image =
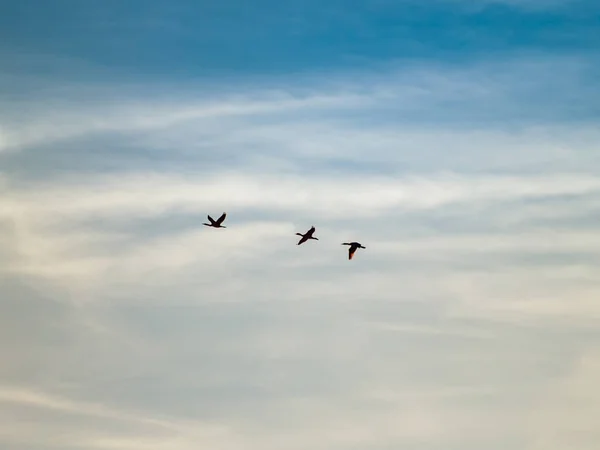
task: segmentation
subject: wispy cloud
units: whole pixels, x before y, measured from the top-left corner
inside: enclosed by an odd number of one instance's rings
[[[36,97],[11,100],[12,109],[1,112],[0,243],[1,348],[6,356],[0,366],[1,443],[28,448],[169,449],[385,449],[406,446],[421,450],[486,448],[567,449],[572,441],[584,450],[599,440],[592,419],[598,402],[592,391],[598,356],[598,232],[596,228],[600,167],[596,149],[600,138],[595,126],[597,93],[589,85],[591,65],[584,57],[546,57],[481,62],[473,65],[428,64],[382,67],[380,72],[340,73],[317,77],[272,78],[233,89],[213,89],[201,84],[172,87],[144,85],[132,93],[127,86],[55,87]],[[228,211],[227,230],[202,228],[204,217]],[[297,247],[295,233],[315,224],[319,240]],[[358,240],[368,247],[350,262],[341,241]]]
[[[0,390],[0,402],[7,403],[12,403],[59,411],[84,415],[97,416],[109,419],[131,421],[160,427],[173,428],[174,426],[167,422],[139,417],[131,414],[121,413],[117,411],[113,411],[101,405],[89,404],[73,401],[22,388],[11,386],[3,386]]]
[[[405,68],[386,66],[384,75],[365,72],[329,74],[329,82],[308,77],[297,79],[294,84],[275,78],[271,87],[246,83],[241,91],[217,86],[216,95],[209,92],[214,86],[192,85],[179,89],[160,85],[134,88],[139,94],[132,96],[130,86],[87,88],[74,95],[61,87],[42,102],[13,102],[11,109],[1,115],[3,150],[16,149],[84,136],[88,134],[159,131],[186,125],[195,127],[200,135],[237,124],[236,119],[243,118],[247,123],[241,123],[243,133],[260,133],[272,120],[289,128],[290,119],[295,125],[312,124],[316,116],[330,126],[342,120],[355,126],[366,116],[372,128],[377,123],[405,127],[470,123],[489,126],[501,120],[504,126],[560,120],[560,109],[547,106],[561,104],[570,118],[596,112],[594,101],[598,96],[594,88],[591,67],[585,58],[571,57],[548,58],[537,55],[528,55],[507,63],[489,61],[458,68],[447,65],[414,62]],[[549,98],[549,89],[555,89]],[[219,125],[224,119],[228,125]]]

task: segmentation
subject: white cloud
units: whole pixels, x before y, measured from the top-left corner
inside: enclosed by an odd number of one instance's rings
[[[320,258],[312,252],[304,264],[330,264],[345,257],[344,249],[332,247],[347,239],[358,239],[368,246],[366,257],[371,260],[389,262],[411,260],[424,263],[441,259],[489,257],[515,254],[525,251],[541,254],[552,252],[588,254],[593,251],[597,237],[595,232],[539,230],[514,235],[503,232],[476,234],[464,236],[428,236],[419,238],[404,236],[384,222],[398,220],[398,214],[410,214],[458,205],[485,208],[496,203],[541,199],[555,195],[583,195],[596,192],[600,186],[594,177],[566,175],[509,177],[436,176],[394,180],[375,177],[348,183],[346,179],[328,180],[311,177],[310,183],[300,178],[217,176],[203,182],[185,177],[144,175],[115,178],[100,177],[76,184],[54,185],[42,190],[10,190],[0,205],[3,217],[12,223],[12,257],[4,271],[37,275],[64,282],[72,286],[78,280],[90,289],[100,292],[107,279],[136,280],[152,279],[150,285],[161,280],[167,283],[172,275],[209,264],[211,276],[230,267],[236,267],[270,258],[288,258],[292,255],[284,249],[295,243],[294,233],[314,224],[319,228],[320,246],[331,249]],[[135,230],[110,231],[99,229],[94,223],[107,220],[116,225],[133,220],[152,222],[174,213],[192,214],[196,217],[193,227],[173,234],[166,227],[164,236],[142,238],[136,243]],[[200,225],[206,213],[220,214],[222,208],[229,212],[227,230],[211,230]],[[371,220],[382,220],[382,225],[374,229],[369,225]],[[327,287],[315,283],[318,288],[313,294],[324,293]],[[377,283],[383,283],[390,272],[382,267],[385,275]],[[516,214],[529,208],[514,207]],[[239,219],[250,213],[253,220]]]
[[[539,399],[539,407],[534,410],[529,421],[531,427],[532,443],[528,449],[535,450],[556,450],[574,447],[584,450],[590,450],[595,448],[600,437],[596,418],[600,412],[600,392],[597,381],[600,374],[600,348],[592,347],[585,350],[577,360],[571,372],[564,377],[548,382],[541,393]]]
[[[342,143],[352,144],[354,129],[365,127],[360,123],[363,117],[371,123],[376,116],[384,123],[393,120],[391,130],[408,126],[413,131],[415,122],[439,125],[448,122],[454,127],[462,119],[474,123],[502,118],[504,122],[519,126],[513,119],[559,113],[555,108],[544,108],[547,90],[563,86],[571,89],[568,95],[559,90],[553,94],[552,102],[562,101],[571,110],[575,107],[583,108],[597,94],[585,79],[588,65],[584,59],[572,56],[549,58],[544,56],[529,55],[508,62],[491,60],[459,68],[415,62],[386,68],[384,73],[365,72],[329,74],[328,81],[311,77],[298,78],[292,83],[272,79],[272,85],[243,86],[244,90],[213,88],[214,94],[201,84],[166,89],[163,85],[135,87],[136,94],[130,94],[131,86],[121,88],[101,86],[84,90],[58,88],[60,95],[49,96],[44,102],[29,101],[12,103],[10,110],[0,114],[0,150],[17,150],[92,135],[137,132],[159,134],[172,129],[179,134],[179,127],[187,127],[185,139],[176,139],[177,144],[194,145],[190,138],[190,130],[201,134],[219,130],[221,141],[245,139],[245,134],[256,135],[266,128],[270,138],[278,139],[277,129],[291,117],[295,129],[302,134],[302,140],[315,140],[302,130],[303,119],[309,119],[310,125],[327,124],[327,119],[358,119],[346,130],[351,137],[336,134],[331,137]],[[240,124],[242,133],[224,131],[236,126],[241,118],[248,122]],[[376,127],[372,128],[371,138],[382,132]],[[327,128],[320,127],[320,135],[327,134]],[[269,128],[269,123],[278,122],[276,129]],[[580,99],[582,103],[578,105],[571,103]],[[573,91],[573,83],[577,83],[577,91]],[[389,135],[389,129],[384,131],[383,136]],[[261,118],[269,119],[260,125]]]
[[[32,445],[65,448],[89,448],[110,449],[114,448],[149,449],[166,449],[179,442],[185,448],[192,448],[192,442],[200,440],[218,440],[223,436],[227,436],[228,430],[222,426],[206,423],[148,417],[127,412],[113,410],[102,405],[76,401],[51,395],[24,387],[2,386],[0,390],[0,404],[6,405],[13,404],[20,408],[24,407],[38,409],[52,426],[48,427],[45,420],[30,420],[25,428],[19,418],[22,414],[19,409],[16,417],[7,419],[0,428],[0,437],[7,443],[14,445]],[[72,429],[65,418],[64,413],[84,421],[96,431],[91,433]],[[134,433],[119,431],[119,424],[129,424],[137,432],[147,437],[143,438]],[[32,426],[36,429],[37,433],[28,433]]]
[[[320,84],[304,80],[287,94],[267,89],[232,95],[184,98],[180,90],[171,101],[130,95],[108,106],[97,99],[84,107],[75,95],[59,106],[39,100],[3,114],[2,161],[8,164],[0,179],[0,297],[0,340],[5,358],[0,367],[0,444],[38,448],[190,450],[199,446],[229,450],[394,448],[408,445],[420,450],[532,448],[570,449],[567,438],[579,426],[555,411],[593,416],[596,401],[593,392],[598,285],[596,215],[599,165],[595,152],[600,136],[590,125],[561,122],[550,106],[528,106],[531,80],[540,85],[536,100],[552,83],[541,77],[561,62],[498,63],[447,73],[425,67],[382,77],[364,76]],[[511,117],[523,107],[541,123],[502,126],[472,119],[489,107],[497,118]],[[578,68],[563,61],[566,73],[548,73],[555,85],[577,80]],[[315,224],[319,240],[297,247],[294,233]],[[225,231],[202,227],[206,214],[216,215],[228,211]],[[349,262],[342,240],[359,240],[368,247]],[[585,416],[581,421],[579,449],[596,441]],[[439,118],[460,109],[464,115],[454,123]]]
[[[308,98],[295,98],[288,95],[281,96],[270,94],[271,99],[254,101],[242,99],[215,104],[209,101],[171,105],[167,104],[140,104],[134,100],[130,105],[119,102],[113,108],[100,105],[92,109],[71,111],[68,109],[57,112],[49,117],[47,109],[41,111],[42,116],[23,126],[14,126],[15,130],[7,129],[0,134],[2,144],[0,151],[25,148],[54,141],[80,137],[91,134],[154,130],[193,120],[212,119],[242,115],[274,113],[296,109],[312,109],[350,106],[362,99],[358,96],[349,95],[341,96],[312,96]]]
[[[159,427],[173,428],[174,426],[170,423],[158,420],[153,420],[113,411],[101,405],[88,404],[71,401],[67,399],[63,399],[23,388],[11,386],[2,386],[0,389],[0,402],[7,403],[14,403],[22,405],[28,405],[41,408],[73,413],[94,416],[98,416],[115,420],[120,420],[131,421]]]
[[[592,175],[562,174],[527,176],[432,174],[428,176],[365,176],[355,179],[334,177],[264,174],[249,176],[224,173],[216,173],[202,180],[200,176],[176,176],[145,173],[137,175],[98,177],[62,185],[38,186],[33,189],[8,191],[0,206],[4,216],[34,213],[51,222],[54,216],[57,220],[122,216],[149,217],[176,210],[200,213],[222,209],[232,209],[229,220],[235,220],[235,210],[259,210],[264,209],[297,211],[325,218],[372,217],[389,209],[425,209],[466,202],[536,199],[556,195],[583,195],[597,192],[600,188],[600,181]]]

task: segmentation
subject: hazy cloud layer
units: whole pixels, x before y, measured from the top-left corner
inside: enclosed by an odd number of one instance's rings
[[[0,114],[0,445],[12,449],[193,450],[367,449],[464,450],[469,449],[584,450],[598,448],[600,349],[600,248],[598,96],[590,81],[595,68],[585,57],[536,56],[451,66],[425,64],[388,67],[382,72],[278,78],[234,88],[187,84],[176,87],[141,84],[134,91],[117,84],[72,87],[56,84],[30,97],[14,99]],[[206,214],[217,215],[227,210],[226,231],[202,227]],[[320,240],[297,247],[295,233],[313,225]],[[358,240],[366,246],[350,263],[341,241]]]

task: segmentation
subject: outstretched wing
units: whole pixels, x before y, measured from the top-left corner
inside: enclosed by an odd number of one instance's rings
[[[309,235],[307,234],[303,235],[302,237],[297,244],[298,245],[299,245],[307,241],[309,237]]]
[[[217,225],[221,225],[223,221],[224,221],[226,217],[226,213],[224,212],[219,218],[216,222]]]
[[[356,247],[352,246],[349,249],[349,260],[351,260],[352,259],[354,254],[356,250]]]
[[[307,231],[306,236],[311,237],[315,231],[315,227],[313,226]]]
[[[213,218],[209,215],[207,215],[207,217],[211,224],[215,224],[215,222]]]

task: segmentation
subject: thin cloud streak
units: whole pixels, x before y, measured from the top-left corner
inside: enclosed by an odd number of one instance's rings
[[[190,122],[207,123],[210,130],[212,121],[267,116],[274,120],[281,116],[323,115],[337,117],[374,114],[399,116],[409,122],[412,115],[421,121],[433,120],[439,123],[463,116],[471,123],[479,117],[502,118],[505,122],[518,113],[524,119],[556,112],[556,108],[544,108],[546,89],[564,85],[572,89],[575,82],[579,90],[565,95],[558,92],[551,102],[562,102],[569,110],[584,108],[596,94],[587,81],[589,65],[582,57],[544,57],[528,55],[508,61],[487,61],[458,69],[450,66],[413,63],[406,68],[386,67],[384,75],[375,73],[331,74],[328,80],[297,77],[294,83],[273,81],[276,87],[246,86],[246,91],[234,92],[218,89],[215,96],[207,87],[190,85],[183,88],[152,86],[137,90],[140,94],[130,94],[126,88],[116,86],[83,92],[68,89],[58,101],[46,92],[41,99],[12,102],[10,111],[0,114],[0,151],[13,151],[88,135],[155,131]],[[523,95],[530,101],[523,105]],[[58,86],[57,90],[62,93],[65,89]],[[526,80],[536,79],[535,84]]]
[[[137,422],[143,424],[177,430],[178,428],[172,423],[160,420],[141,417],[134,415],[111,410],[102,405],[89,404],[69,400],[49,395],[25,388],[12,386],[0,386],[0,402],[9,403],[13,403],[64,412],[74,413],[78,415],[85,415],[96,416],[121,421]]]
[[[301,108],[322,108],[348,106],[361,101],[360,97],[346,96],[340,97],[314,97],[306,99],[283,99],[274,101],[225,103],[192,105],[178,105],[174,107],[150,104],[128,111],[128,107],[119,106],[114,110],[109,109],[99,113],[95,111],[91,113],[84,111],[72,113],[60,113],[42,119],[37,123],[29,124],[22,128],[13,131],[6,126],[4,131],[0,128],[0,151],[16,150],[50,142],[80,137],[85,135],[110,132],[139,131],[168,127],[181,122],[200,119],[226,117],[264,113],[274,113]]]
[[[573,174],[561,174],[533,176],[503,176],[485,175],[475,176],[453,175],[409,176],[397,180],[390,177],[365,177],[359,180],[315,178],[304,179],[296,176],[259,175],[245,176],[224,173],[213,175],[205,181],[196,181],[191,177],[151,174],[129,175],[125,177],[102,176],[62,186],[55,184],[24,190],[8,189],[0,203],[0,214],[6,218],[31,213],[50,221],[55,217],[60,220],[96,217],[150,217],[178,210],[190,213],[202,213],[221,208],[232,210],[259,210],[300,211],[304,214],[316,214],[324,218],[349,217],[370,217],[392,209],[428,209],[465,202],[516,200],[532,199],[560,195],[583,195],[597,192],[600,188],[600,181],[597,177]]]

